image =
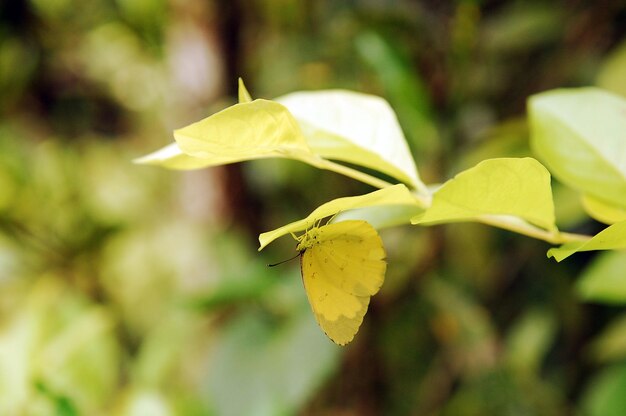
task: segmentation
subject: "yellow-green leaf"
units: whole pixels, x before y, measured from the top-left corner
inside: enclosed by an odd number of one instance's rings
[[[215,161],[214,165],[270,157],[286,157],[303,160],[310,159],[314,156],[301,133],[300,129],[295,120],[283,105],[268,100],[258,99],[247,103],[236,104],[200,121],[175,131],[174,136],[178,145],[183,152],[194,157]]]
[[[626,249],[626,220],[612,225],[608,227],[587,241],[567,243],[557,248],[553,248],[548,251],[548,257],[553,257],[559,262],[577,252],[583,251],[606,250],[615,250]]]
[[[258,99],[253,101],[236,104],[206,118],[174,132],[176,143],[136,160],[137,163],[153,164],[175,169],[195,169],[210,166],[215,166],[255,159],[278,157],[295,159],[319,167],[326,162],[315,155],[308,146],[295,119],[284,106],[272,101]],[[242,84],[242,99],[245,99],[247,93]]]
[[[412,218],[424,211],[423,207],[416,205],[413,199],[409,205],[374,206],[359,208],[339,213],[332,221],[335,222],[350,220],[363,220],[369,222],[375,229],[380,229],[409,224]]]
[[[549,173],[545,167],[533,158],[502,158],[485,160],[474,167],[460,173],[446,183],[434,193],[432,204],[424,213],[413,218],[411,223],[424,225],[462,221],[480,221],[484,216],[501,215],[513,216],[549,231],[556,231],[554,212]]]
[[[246,88],[244,83],[242,79],[240,78],[239,77],[238,84],[238,97],[239,103],[247,103],[252,101],[252,100],[251,96]]]
[[[240,79],[239,104],[234,105],[200,121],[175,131],[176,144],[168,146],[144,157],[136,159],[136,163],[152,164],[174,169],[195,169],[256,159],[277,157],[295,159],[319,168],[336,172],[379,188],[388,187],[389,183],[368,174],[326,159],[311,149],[302,133],[299,124],[285,107],[277,102],[259,99],[251,101],[249,94]],[[356,157],[360,155],[373,161],[377,156],[353,146],[343,147],[337,151],[350,153]],[[428,198],[427,191],[421,187],[421,198]]]
[[[419,203],[406,186],[399,184],[359,196],[339,198],[328,202],[320,206],[311,213],[308,217],[291,223],[274,230],[264,233],[259,236],[260,250],[276,239],[285,235],[299,232],[311,227],[317,221],[344,211],[359,208],[375,206],[408,206],[412,205],[419,206]]]
[[[197,169],[209,166],[214,165],[215,159],[211,160],[193,157],[181,151],[176,142],[171,144],[145,156],[135,159],[134,163],[153,165],[159,166],[171,169],[184,170]]]
[[[623,221],[626,221],[626,209],[623,208],[604,201],[589,195],[583,195],[582,199],[583,207],[590,216],[595,219],[606,224],[612,224]]]
[[[621,207],[626,208],[626,99],[598,88],[559,89],[530,97],[528,106],[531,129],[531,143],[533,150],[559,180],[576,190]]]
[[[330,90],[311,92],[296,92],[275,99],[287,107],[298,121],[310,147],[323,158],[343,161],[377,170],[406,183],[411,187],[423,190],[424,186],[420,180],[411,154],[394,112],[388,103],[380,97],[342,90]]]

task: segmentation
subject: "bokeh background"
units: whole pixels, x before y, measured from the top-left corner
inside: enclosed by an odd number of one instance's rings
[[[331,198],[369,192],[368,186],[291,161],[267,160],[184,173],[131,164],[133,159],[172,142],[172,131],[234,103],[238,76],[243,77],[253,97],[271,98],[295,90],[345,88],[385,96],[395,108],[425,182],[438,183],[486,158],[530,155],[524,107],[528,95],[553,88],[595,84],[626,96],[626,3],[622,1],[580,1],[236,0],[187,2],[180,0],[15,0],[0,2],[0,415],[599,415],[626,415],[626,315],[621,305],[582,300],[577,282],[608,257],[582,253],[560,264],[546,258],[547,244],[481,225],[463,224],[426,228],[406,226],[382,231],[390,262],[384,288],[374,299],[356,340],[344,349],[329,342],[317,326],[306,302],[296,261],[270,269],[266,265],[292,256],[295,242],[285,237],[258,254],[257,234],[302,217]],[[601,228],[584,215],[576,196],[554,182],[559,227],[591,234]],[[611,262],[626,267],[623,258]]]

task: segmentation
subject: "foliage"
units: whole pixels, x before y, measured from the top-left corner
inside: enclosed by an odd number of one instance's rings
[[[623,200],[603,186],[622,187],[617,152],[610,151],[621,121],[613,116],[625,91],[624,4],[617,2],[405,1],[266,1],[190,2],[95,0],[82,8],[69,1],[17,0],[0,6],[0,413],[32,415],[447,414],[612,415],[622,414],[626,355],[622,251],[581,251],[620,241],[619,223],[624,220]],[[315,207],[342,206],[343,200],[363,207],[336,214],[335,221],[364,218],[379,230],[388,256],[387,276],[352,344],[342,349],[331,343],[319,329],[307,303],[296,262],[268,269],[266,265],[288,257],[295,245],[291,238],[276,238],[259,253],[257,238],[263,231],[302,226]],[[171,172],[132,165],[130,159],[170,142],[171,132],[235,105],[237,76],[243,77],[257,97],[280,97],[265,105],[302,133],[286,151],[307,164],[282,156],[200,170]],[[174,143],[158,156],[175,168],[206,166],[207,159],[187,155]],[[500,196],[523,222],[497,212],[483,212]],[[483,205],[473,212],[450,210],[458,196]],[[469,183],[489,199],[458,194]],[[443,226],[416,225],[435,204],[429,215],[435,225],[446,214]],[[544,255],[547,249],[554,257],[580,251],[558,263]],[[573,169],[565,160],[586,155]],[[518,191],[533,198],[511,203]],[[483,173],[498,167],[495,183]],[[580,126],[602,120],[590,133]],[[252,97],[241,94],[240,104],[253,103]],[[367,119],[353,117],[375,107]],[[586,102],[599,110],[578,108]],[[556,137],[563,146],[549,148]],[[577,236],[594,237],[575,243]]]
[[[405,140],[396,134],[395,117],[387,117],[388,122],[361,130],[360,120],[376,119],[379,111],[366,105],[372,98],[365,96],[348,98],[348,92],[292,93],[289,100],[280,99],[286,106],[274,106],[275,115],[266,115],[269,101],[252,99],[240,80],[240,97],[245,97],[245,103],[232,116],[227,110],[209,118],[178,131],[174,145],[137,161],[168,167],[176,159],[176,169],[196,169],[202,159],[204,166],[254,159],[258,157],[288,157],[321,167],[310,159],[330,156],[381,172],[404,179],[414,192],[403,185],[382,185],[382,189],[360,196],[336,199],[320,206],[306,218],[260,235],[261,249],[278,237],[309,229],[326,217],[339,224],[334,216],[354,209],[359,210],[356,218],[367,219],[368,208],[384,212],[389,206],[394,214],[386,219],[394,225],[406,222],[427,225],[464,221],[484,222],[556,243],[566,243],[563,247],[550,250],[548,254],[560,260],[578,251],[624,249],[626,245],[625,222],[617,222],[593,237],[558,232],[555,222],[549,171],[533,158],[488,159],[465,171],[438,187],[424,185],[416,174],[412,180],[400,174],[407,165],[408,147],[396,144]],[[624,175],[620,175],[623,145],[622,113],[626,110],[626,100],[599,90],[584,89],[577,91],[558,91],[531,97],[529,104],[534,148],[555,168],[558,176],[584,194],[588,193],[622,203],[623,198],[619,197]],[[592,288],[598,300],[607,299],[600,294],[607,291],[620,299],[621,267],[611,267],[585,276],[585,288]],[[329,137],[346,149],[355,148],[348,159],[343,159],[339,150],[327,155],[315,145],[320,137]],[[592,207],[585,205],[592,213],[601,210],[615,212],[624,208],[608,202],[597,202]],[[355,174],[348,166],[345,174],[375,185],[377,180]],[[421,212],[407,216],[407,210],[393,210],[393,206],[407,206]],[[298,149],[305,150],[307,157],[291,150],[294,138],[298,139]],[[392,131],[390,145],[384,146],[385,137],[380,131]],[[313,294],[308,293],[314,312],[321,316]],[[319,323],[327,333],[330,324],[323,320]],[[289,108],[294,108],[301,116],[293,117]],[[237,158],[222,159],[231,151]],[[303,268],[305,284],[310,272]],[[360,133],[350,132],[349,122]],[[385,150],[373,156],[376,148]],[[289,120],[285,123],[276,124],[276,120]],[[580,149],[576,148],[578,142],[584,143]],[[236,137],[241,142],[233,142],[231,137]],[[334,341],[338,335],[330,335]]]
[[[138,162],[170,167],[175,159],[177,169],[189,169],[268,157],[287,157],[323,168],[327,156],[336,158],[404,179],[413,192],[401,184],[393,185],[382,184],[381,190],[357,197],[336,199],[321,206],[304,219],[260,235],[261,249],[278,237],[308,229],[321,220],[349,210],[371,208],[382,211],[395,206],[408,206],[421,213],[406,215],[412,211],[396,210],[389,221],[394,224],[408,223],[426,225],[465,221],[484,222],[556,243],[568,243],[562,247],[548,252],[559,261],[578,251],[621,249],[626,248],[626,221],[617,222],[593,237],[561,233],[556,228],[549,171],[533,158],[488,159],[460,173],[434,190],[420,181],[409,154],[393,115],[380,116],[380,106],[369,104],[381,99],[341,91],[291,94],[289,100],[281,99],[276,102],[252,99],[240,79],[240,97],[246,97],[246,101],[176,132],[174,145],[142,158]],[[618,212],[625,209],[622,187],[626,188],[623,162],[625,156],[623,115],[626,111],[626,100],[597,89],[583,89],[576,91],[566,90],[540,94],[529,99],[531,135],[534,148],[555,170],[559,178],[596,203],[584,205],[593,212]],[[341,143],[331,154],[318,150],[320,136]],[[371,184],[378,182],[348,168],[335,170]],[[291,107],[301,116],[291,116]],[[378,120],[370,125],[362,120]],[[388,143],[386,131],[392,132]]]

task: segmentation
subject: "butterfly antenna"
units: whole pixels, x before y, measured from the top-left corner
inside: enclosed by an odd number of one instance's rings
[[[334,214],[327,220],[326,224],[328,224],[332,223],[336,216],[340,214],[343,211],[340,211]]]
[[[279,262],[278,263],[270,264],[266,265],[269,267],[272,267],[285,263],[294,259],[300,256],[301,254],[300,252],[293,257]]]

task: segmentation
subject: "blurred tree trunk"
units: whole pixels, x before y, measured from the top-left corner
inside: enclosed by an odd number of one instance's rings
[[[226,82],[225,93],[236,98],[238,91],[237,77],[244,77],[245,63],[245,52],[242,40],[242,32],[249,20],[246,11],[251,6],[248,2],[245,7],[241,0],[222,0],[217,2],[218,28],[225,68]],[[221,168],[221,182],[223,197],[226,207],[229,211],[230,217],[241,223],[244,229],[256,240],[256,236],[263,231],[262,223],[258,219],[262,208],[260,200],[249,189],[241,164],[231,164]]]

